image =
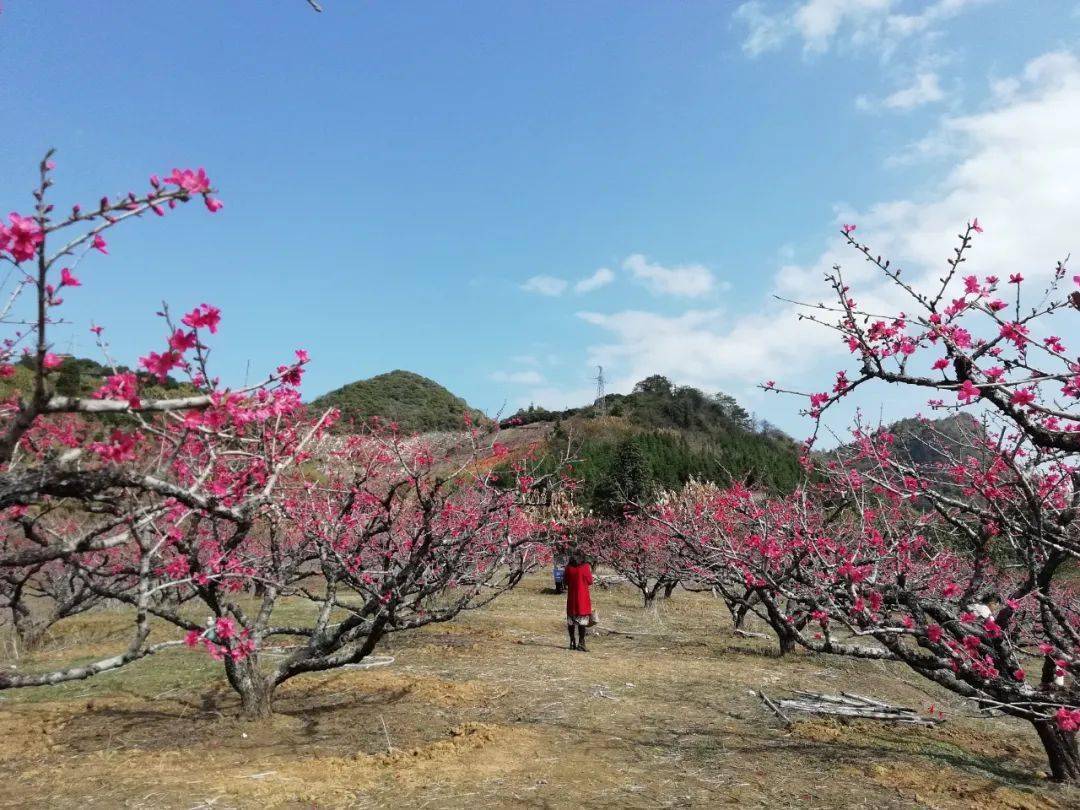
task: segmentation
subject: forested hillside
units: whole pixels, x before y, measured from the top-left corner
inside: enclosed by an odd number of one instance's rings
[[[338,430],[355,430],[365,425],[374,417],[397,424],[398,428],[404,433],[455,430],[464,427],[466,412],[476,421],[488,421],[485,416],[445,388],[429,378],[408,371],[397,370],[354,382],[319,397],[310,404],[313,409],[335,407],[341,411],[341,419],[338,424]]]
[[[742,481],[753,487],[771,491],[791,491],[801,476],[796,442],[775,428],[756,425],[746,410],[725,393],[710,395],[690,386],[676,386],[663,376],[655,375],[639,382],[629,395],[607,395],[602,403],[556,412],[531,407],[502,422],[511,431],[515,425],[549,422],[555,425],[549,440],[551,455],[555,457],[569,444],[576,459],[575,476],[580,482],[579,500],[583,506],[601,514],[620,513],[626,501],[644,501],[660,490],[677,488],[691,478],[721,482]]]

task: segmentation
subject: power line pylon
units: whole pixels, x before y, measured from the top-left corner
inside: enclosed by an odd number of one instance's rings
[[[605,387],[605,383],[602,366],[598,366],[598,373],[596,378],[597,388],[596,405],[601,415],[606,415]]]

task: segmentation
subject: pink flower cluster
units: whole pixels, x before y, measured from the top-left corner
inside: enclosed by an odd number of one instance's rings
[[[127,433],[119,429],[115,429],[111,432],[108,441],[91,443],[90,449],[104,460],[114,463],[121,463],[134,460],[136,455],[136,446],[143,438],[141,433],[137,431],[131,433]]]
[[[6,251],[16,263],[27,260],[33,257],[38,247],[44,240],[44,233],[36,221],[29,217],[24,217],[14,212],[9,215],[9,225],[0,224],[0,256]]]
[[[190,647],[197,647],[201,642],[209,656],[215,660],[223,660],[227,657],[235,661],[243,660],[255,651],[255,644],[246,628],[238,632],[234,621],[228,617],[218,617],[211,627],[202,632],[193,629],[185,636],[185,644]]]
[[[219,200],[210,196],[211,187],[209,179],[204,169],[200,168],[196,170],[188,169],[181,170],[174,168],[171,175],[163,179],[165,183],[177,186],[184,191],[190,194],[202,194],[206,207],[211,213],[215,213],[223,207],[223,203]]]
[[[184,354],[190,350],[199,347],[196,329],[205,328],[215,334],[221,319],[220,309],[204,303],[182,317],[182,323],[193,331],[175,330],[168,340],[169,349],[163,353],[151,352],[140,358],[140,366],[163,382],[174,367],[185,367]]]

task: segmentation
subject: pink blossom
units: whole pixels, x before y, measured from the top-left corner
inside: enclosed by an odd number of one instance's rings
[[[48,369],[58,368],[63,362],[63,358],[53,353],[45,353],[43,360],[43,366]]]
[[[1060,730],[1064,732],[1073,732],[1080,729],[1080,710],[1071,710],[1062,706],[1057,712],[1055,716],[1055,720]]]
[[[223,207],[223,202],[218,199],[206,195],[204,198],[204,203],[206,207],[211,213],[215,213]]]
[[[182,170],[174,168],[171,175],[163,179],[165,183],[174,185],[191,194],[210,192],[210,182],[203,167],[197,170],[187,169]]]
[[[949,330],[949,336],[958,348],[970,348],[972,344],[971,334],[966,330],[960,327],[956,327]]]
[[[65,267],[61,271],[61,281],[60,286],[75,287],[81,286],[81,282],[71,273],[70,269]]]
[[[214,629],[216,634],[219,639],[228,639],[234,636],[236,632],[236,628],[232,619],[228,617],[220,617],[216,620]]]
[[[971,229],[978,233],[982,233],[983,229],[979,223],[977,216],[971,224]]]
[[[1010,274],[1009,281],[1010,284],[1018,284],[1022,283],[1024,279],[1022,275],[1018,273],[1014,274]]]
[[[16,263],[32,258],[38,246],[44,242],[44,234],[37,222],[29,217],[23,217],[13,211],[9,216],[10,226],[0,225],[0,251],[7,249]]]
[[[851,224],[843,224],[841,230],[845,235],[849,235],[856,230],[857,225]]]
[[[206,327],[212,334],[216,332],[221,318],[220,309],[204,303],[184,316],[182,320],[183,324],[194,329]]]
[[[1000,335],[1011,342],[1020,349],[1028,342],[1027,334],[1029,330],[1025,325],[1019,322],[1010,322],[1003,325],[1000,330]]]
[[[108,255],[107,244],[103,237],[99,234],[95,234],[92,243],[92,247],[104,254]]]
[[[1010,403],[1015,405],[1026,406],[1034,402],[1036,397],[1032,387],[1015,390],[1010,398]]]
[[[181,358],[179,354],[174,351],[169,351],[161,354],[155,352],[151,352],[146,356],[139,359],[140,364],[149,372],[157,377],[160,381],[164,381],[169,372],[181,362]]]
[[[195,332],[187,332],[177,329],[169,339],[169,348],[177,352],[183,353],[193,348],[197,345],[197,337]]]
[[[132,408],[137,408],[141,404],[138,395],[138,383],[135,373],[126,372],[109,376],[104,383],[94,394],[95,398],[104,399],[108,398],[126,400]]]
[[[972,383],[971,380],[965,380],[963,384],[957,391],[957,395],[960,400],[965,403],[969,402],[974,399],[978,399],[981,395],[979,388]]]
[[[120,463],[133,460],[135,456],[135,447],[142,437],[140,432],[126,433],[119,429],[113,429],[107,442],[92,442],[89,448],[103,459],[115,463]]]

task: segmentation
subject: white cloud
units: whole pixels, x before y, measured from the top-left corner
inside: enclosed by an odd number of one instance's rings
[[[893,0],[809,0],[797,7],[791,18],[796,29],[803,39],[805,49],[814,52],[822,52],[828,49],[841,26],[849,26],[852,30],[852,38],[858,38],[877,27],[893,5]]]
[[[820,55],[841,42],[855,49],[874,48],[888,54],[903,41],[919,38],[925,39],[935,34],[940,24],[987,0],[938,0],[927,5],[917,14],[900,13],[898,0],[805,0],[771,4],[769,11],[761,0],[751,0],[737,7],[733,17],[746,27],[747,32],[742,49],[751,56],[778,49],[790,39],[797,37],[806,53]]]
[[[545,378],[537,371],[531,370],[505,371],[496,371],[490,374],[490,378],[494,381],[521,385],[539,385],[545,383]]]
[[[940,85],[939,76],[931,71],[917,74],[912,84],[894,92],[879,101],[872,100],[865,96],[859,96],[856,101],[856,105],[861,109],[868,110],[879,107],[892,110],[907,111],[932,103],[943,100],[945,95]]]
[[[764,10],[763,3],[758,0],[751,0],[740,5],[734,13],[734,18],[745,24],[748,31],[747,36],[743,43],[743,50],[752,57],[780,48],[791,32],[782,17],[768,14]]]
[[[538,275],[530,278],[523,284],[521,285],[521,289],[527,292],[553,297],[561,296],[566,290],[568,286],[568,282],[563,279],[545,275]]]
[[[528,279],[521,287],[524,291],[552,297],[562,296],[570,287],[570,282],[562,278],[545,275],[537,275]],[[578,280],[573,286],[573,290],[578,294],[594,291],[614,281],[615,275],[609,268],[600,268],[592,274]]]
[[[672,317],[641,311],[631,310],[608,314],[586,312],[578,313],[581,319],[610,333],[611,341],[589,347],[590,361],[615,370],[612,390],[628,390],[633,383],[653,373],[665,374],[680,382],[711,390],[729,387],[734,381],[741,385],[753,384],[797,366],[805,356],[825,349],[836,340],[829,332],[788,317],[787,309],[776,305],[762,312],[730,317],[720,310],[692,310]]]
[[[711,271],[703,265],[696,264],[668,267],[651,263],[641,254],[632,254],[625,259],[622,266],[637,281],[643,284],[654,293],[674,296],[693,297],[705,295],[711,292],[718,286],[726,288],[726,284],[718,285]]]
[[[590,292],[611,283],[615,279],[615,275],[609,268],[599,268],[596,272],[589,276],[578,281],[574,286],[575,292],[580,293]]]

